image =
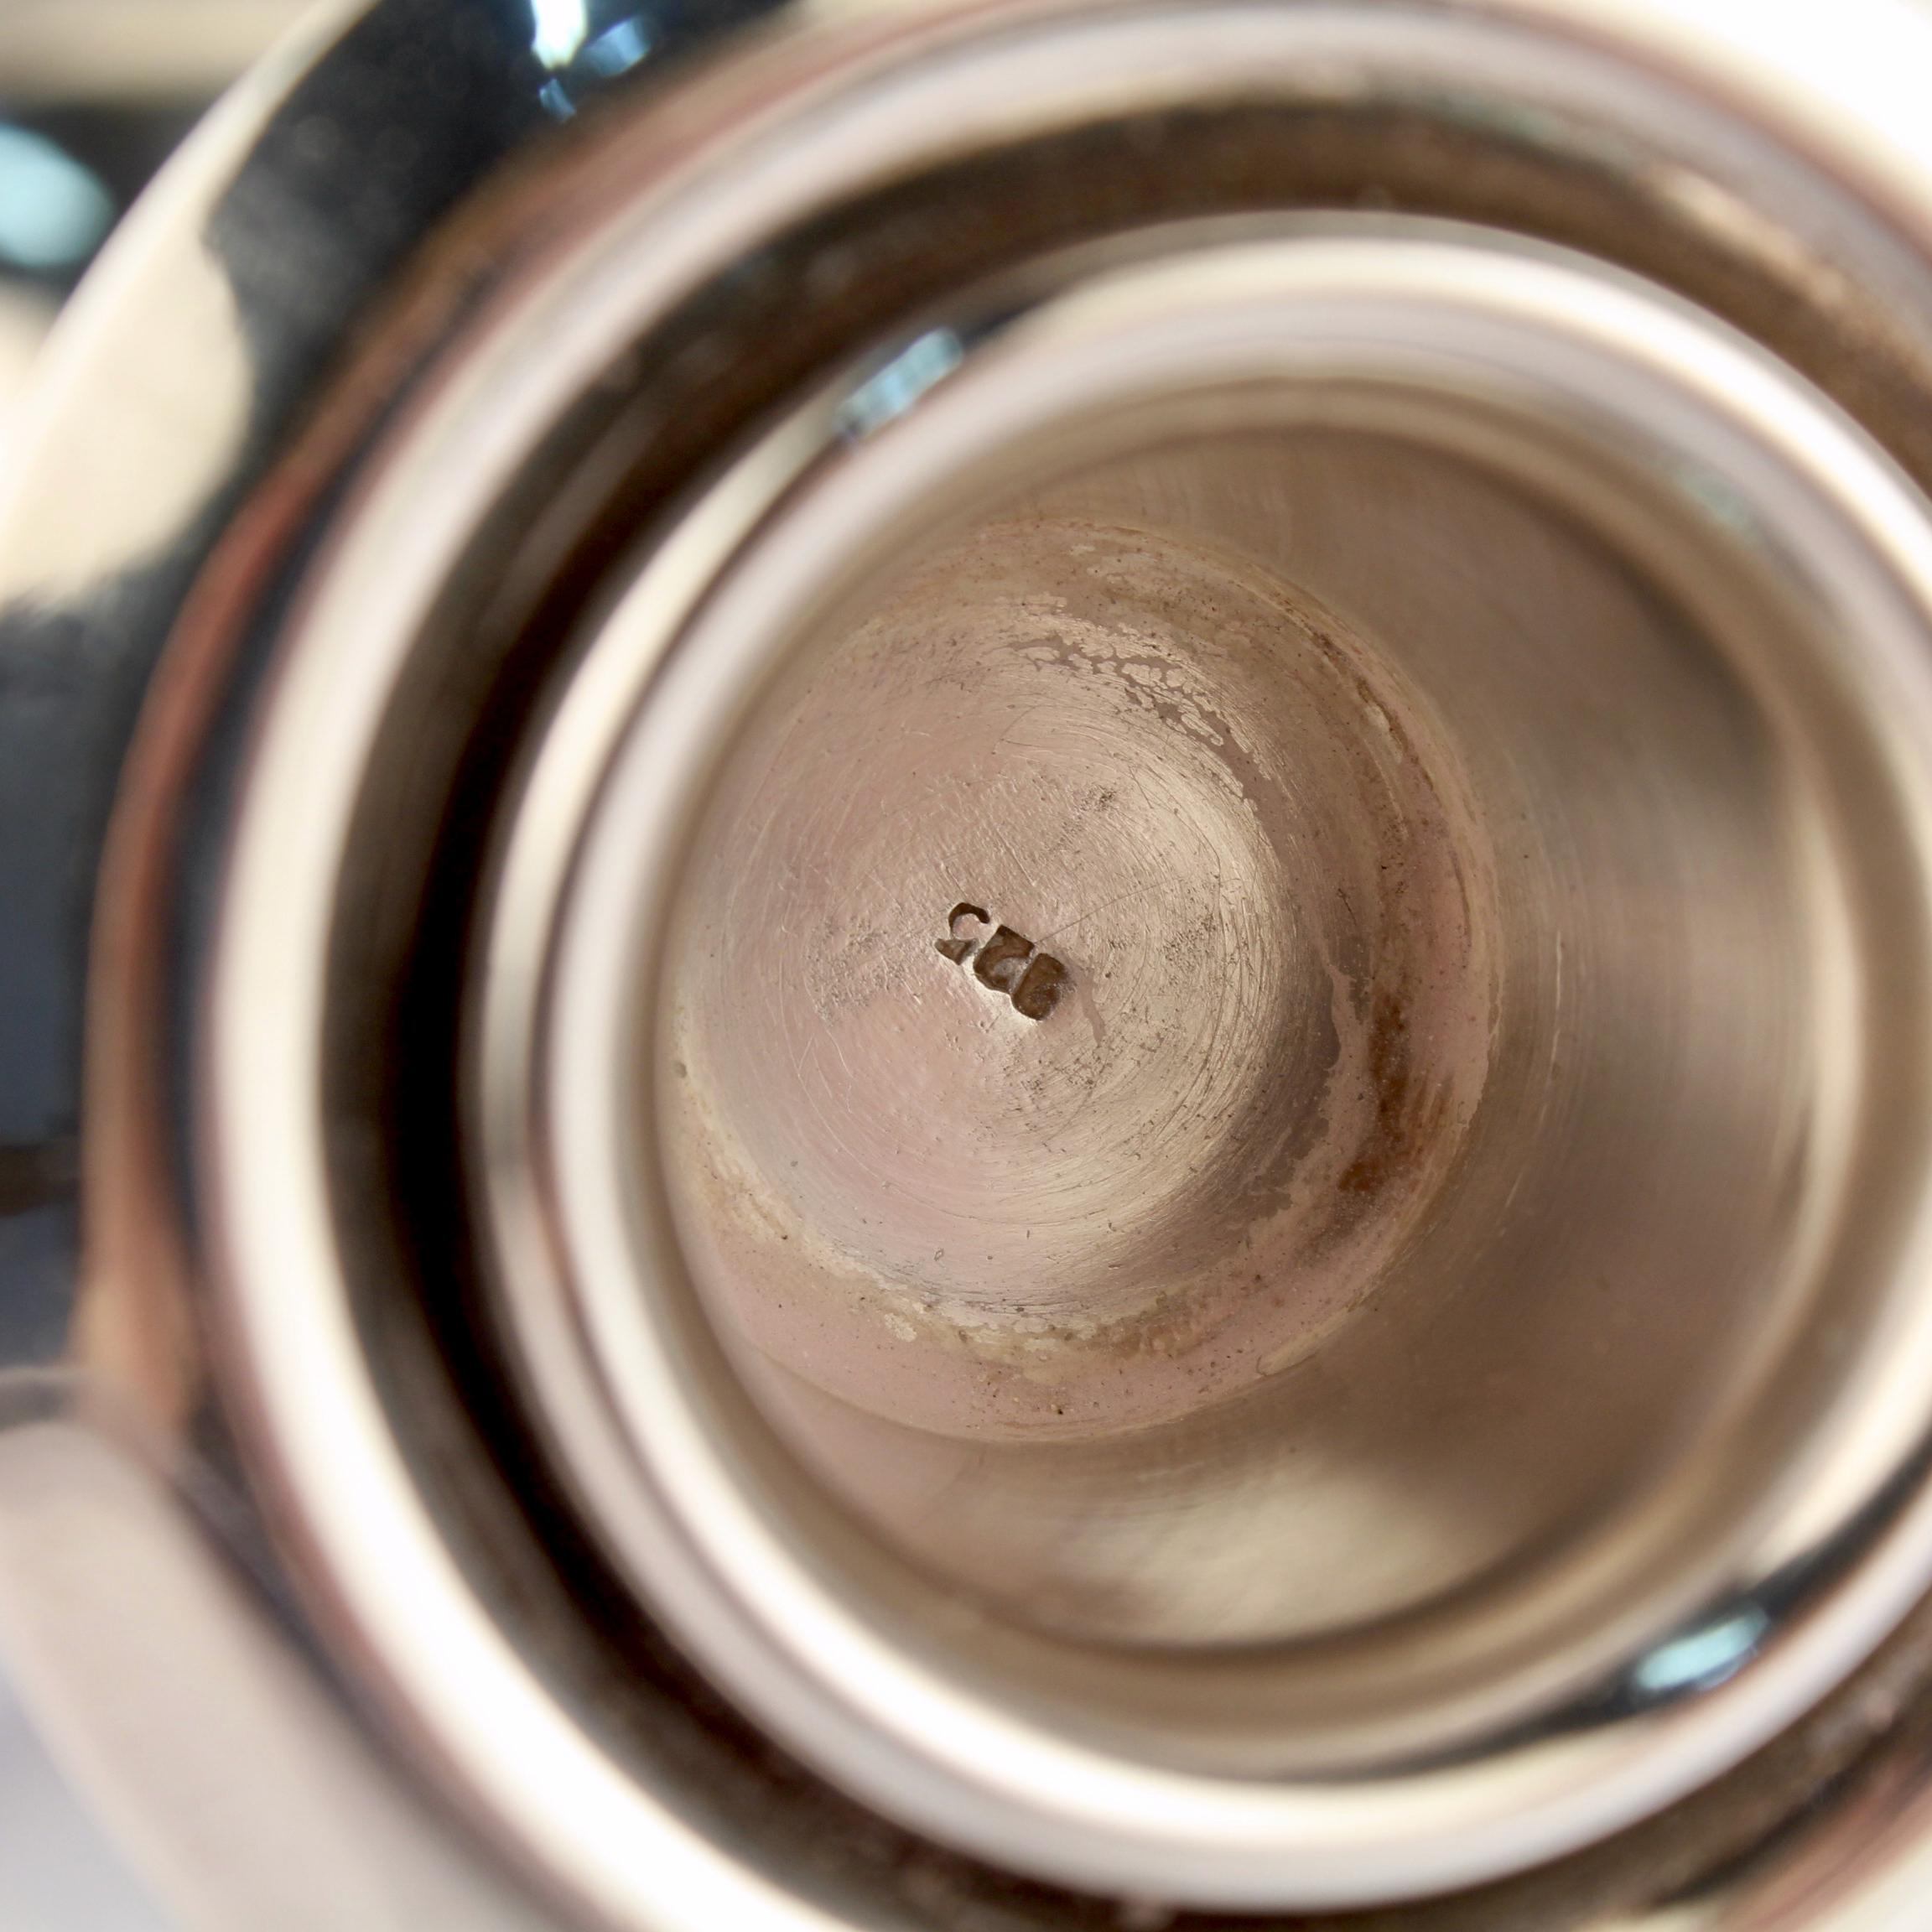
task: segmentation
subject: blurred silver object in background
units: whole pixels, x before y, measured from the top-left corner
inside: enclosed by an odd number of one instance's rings
[[[584,0],[379,0],[323,11],[266,58],[167,169],[57,325],[19,428],[0,524],[0,1636],[27,1691],[164,1903],[190,1925],[984,1929],[1308,1927],[1848,1932],[1921,1924],[1932,1895],[1932,15],[1883,0],[1815,13],[1685,0],[1110,6],[1103,0],[905,0],[870,8]],[[43,186],[11,228],[0,143],[0,249],[50,293],[117,200],[114,169],[23,83],[13,164]],[[11,29],[55,78],[50,13]]]

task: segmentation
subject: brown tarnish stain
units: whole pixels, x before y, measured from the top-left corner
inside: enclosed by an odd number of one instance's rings
[[[1408,1003],[1404,995],[1384,988],[1375,990],[1372,1001],[1368,1047],[1368,1072],[1374,1092],[1374,1117],[1366,1138],[1335,1184],[1339,1193],[1358,1197],[1372,1197],[1415,1164],[1426,1148],[1442,1110],[1417,1088],[1412,1060]]]
[[[766,925],[734,916],[729,888],[704,903],[704,1007],[672,1036],[694,1073],[683,1214],[758,1358],[865,1411],[962,1441],[1093,1440],[1237,1399],[1318,1353],[1377,1292],[1398,1287],[1464,1148],[1488,1071],[1496,997],[1490,855],[1457,761],[1422,698],[1338,617],[1266,577],[1134,528],[1083,520],[1003,527],[940,560],[871,620],[772,728],[853,776],[797,814],[808,763],[746,764],[745,844],[758,837],[771,902],[809,876],[826,926],[807,935],[808,985],[793,944],[762,955]],[[906,875],[902,838],[854,844],[855,799],[906,802],[906,726],[927,729],[943,698],[958,723],[937,764],[919,763],[911,815],[932,834]],[[790,1071],[742,1046],[730,989],[743,970],[765,972],[801,1057]],[[1070,969],[1005,913],[1079,949]],[[852,766],[851,717],[864,709],[872,762]],[[961,975],[958,988],[917,963],[929,944]]]

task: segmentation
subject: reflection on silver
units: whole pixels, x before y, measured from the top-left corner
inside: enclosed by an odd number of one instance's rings
[[[616,719],[617,678],[660,665],[589,814],[548,969],[523,963],[543,894],[513,844],[498,932],[510,1001],[548,982],[548,1017],[486,1021],[485,1107],[542,1124],[500,1213],[512,1319],[547,1271],[521,1203],[548,1194],[573,1312],[528,1332],[582,1325],[596,1369],[541,1391],[587,1483],[613,1483],[582,1417],[607,1388],[640,1467],[598,1498],[622,1556],[692,1645],[794,1742],[891,1811],[1076,1883],[1245,1905],[1334,1903],[1466,1882],[1613,1829],[1788,1722],[1926,1582],[1932,1544],[1909,1527],[1789,1646],[1659,1733],[1637,1716],[1538,1745],[1567,1696],[1707,1594],[1771,1576],[1783,1521],[1830,1495],[1850,1531],[1872,1422],[1924,1414],[1918,1158],[1927,1123],[1866,1028],[1875,990],[1924,940],[1932,735],[1932,523],[1872,452],[1747,347],[1652,294],[1477,236],[1340,231],[1267,242],[1156,234],[1046,286],[896,429],[797,484],[703,586],[641,574],[580,674],[589,716]],[[957,880],[1064,949],[1084,997],[1036,1031],[989,1012],[935,965],[923,928]],[[920,1567],[896,1571],[776,1474],[685,1302],[687,1270],[774,1426]],[[565,708],[528,808],[546,849],[595,724]],[[952,1640],[922,1570],[1018,1621]],[[1706,525],[1680,480],[1710,474],[1748,517]],[[792,424],[746,464],[776,476],[807,434]],[[727,756],[749,693],[796,656]],[[771,485],[726,477],[723,501],[772,501]],[[1820,1326],[1838,1335],[1841,1368],[1812,1368]]]
[[[1730,1679],[1752,1659],[1771,1628],[1771,1619],[1763,1610],[1753,1606],[1706,1627],[1663,1642],[1640,1661],[1630,1673],[1633,1685],[1649,1697],[1668,1697],[1688,1690],[1710,1690]]]
[[[555,70],[568,67],[577,57],[589,34],[589,20],[586,0],[530,0],[536,29],[531,49],[545,67]]]
[[[423,237],[405,286],[340,304],[341,364],[295,396],[249,382],[273,307],[228,308],[199,212],[99,293],[34,433],[43,505],[101,498],[86,551],[58,548],[24,496],[0,532],[13,607],[81,606],[110,570],[195,560],[124,786],[96,918],[83,1357],[175,1470],[233,1429],[238,1523],[309,1641],[476,1838],[398,1825],[383,1903],[454,1869],[519,1913],[674,1932],[1186,1922],[1187,1910],[1390,1906],[1405,1926],[1858,1927],[1924,1891],[1925,1783],[1910,1718],[1929,1680],[1932,886],[1932,140],[1914,91],[1932,22],[1871,0],[1820,28],[1716,5],[970,7],[801,8],[678,67],[671,18],[532,6],[506,24],[528,129],[651,56],[657,70]],[[389,1789],[349,1751],[304,1857]],[[123,495],[90,426],[114,402],[143,439]],[[250,1723],[306,1731],[314,1682],[295,1665]],[[141,508],[172,419],[184,460]]]
[[[859,385],[840,407],[837,421],[840,434],[856,438],[868,437],[906,413],[935,386],[958,368],[964,358],[965,348],[954,331],[941,328],[921,335],[875,374]]]
[[[97,177],[44,138],[24,129],[0,124],[0,266],[36,273],[78,267],[91,257],[109,227],[114,211],[111,197]]]

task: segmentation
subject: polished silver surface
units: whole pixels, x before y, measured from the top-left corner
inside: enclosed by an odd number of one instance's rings
[[[1924,1041],[1932,714],[1932,148],[1911,76],[1932,59],[1932,21],[1880,0],[1833,19],[1708,5],[834,5],[704,18],[385,3],[321,28],[208,137],[76,314],[25,435],[34,480],[0,520],[8,667],[71,625],[75,752],[42,792],[119,781],[115,822],[14,814],[39,839],[6,984],[72,986],[90,953],[84,1211],[62,1452],[135,1446],[122,1524],[205,1517],[154,1589],[190,1654],[224,1641],[214,1541],[266,1585],[205,1776],[248,1760],[283,1768],[218,1798],[237,1820],[313,1790],[313,1827],[234,1883],[173,1881],[210,1924],[304,1897],[320,1921],[940,1929],[1207,1924],[1363,1905],[1401,1928],[1869,1928],[1922,1916],[1932,1367]],[[196,1829],[130,1737],[184,1722],[179,1697],[56,1632],[15,1560],[0,1605],[78,1736],[126,1767],[114,1802],[178,1852]],[[66,1064],[12,1029],[13,1089],[8,1176],[57,1174]],[[53,877],[99,878],[92,930],[48,912]],[[362,1890],[340,1852],[390,1817]],[[9,1438],[29,1470],[49,1439],[42,1408]]]
[[[523,1217],[545,1192],[596,1374],[543,1390],[567,1446],[606,1389],[641,1464],[634,1496],[599,1495],[629,1563],[694,1647],[789,1736],[888,1808],[1080,1883],[1249,1904],[1330,1903],[1465,1882],[1609,1831],[1758,1743],[1820,1693],[1922,1589],[1932,1549],[1906,1524],[1855,1587],[1766,1608],[1800,1537],[1855,1536],[1897,1453],[1872,1445],[1924,1410],[1919,1095],[1891,1078],[1924,925],[1932,527],[1904,480],[1745,346],[1657,296],[1482,236],[1370,228],[1260,240],[1156,233],[986,299],[1001,329],[949,328],[959,365],[845,457],[829,454],[879,375],[838,384],[691,512],[700,526],[783,499],[702,584],[647,567],[591,651],[535,776],[496,922],[500,1005],[549,980],[548,1019],[488,1018],[484,1105],[536,1124],[501,1187],[506,1293],[527,1296],[545,1270]],[[681,1283],[689,1271],[776,1427],[924,1570],[995,1615],[960,1626],[928,1587],[826,1522],[734,1407]],[[1065,992],[1032,1021],[934,943],[962,898],[1064,956]],[[542,895],[587,745],[627,691],[639,704],[553,922]],[[1534,1733],[1609,1675],[1628,1706],[1545,1744]],[[790,651],[800,657],[712,780],[722,735]],[[823,468],[780,490],[813,442]]]

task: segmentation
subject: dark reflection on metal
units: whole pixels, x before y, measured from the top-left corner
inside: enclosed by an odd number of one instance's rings
[[[528,0],[532,55],[547,75],[537,94],[544,112],[558,122],[569,121],[600,88],[652,60],[673,55],[692,43],[776,9],[780,0],[719,0],[709,7],[674,0],[640,9],[632,0]]]
[[[71,1198],[78,1183],[78,1143],[71,1135],[28,1145],[0,1144],[0,1218],[10,1217]]]
[[[210,220],[206,243],[230,280],[254,379],[253,426],[225,488],[179,535],[169,555],[51,609],[22,605],[0,610],[0,1137],[19,1143],[72,1132],[81,1114],[80,1012],[94,883],[120,766],[161,640],[227,511],[260,476],[279,434],[337,355],[342,333],[383,287],[418,236],[536,125],[535,69],[507,3],[454,8],[438,0],[402,0],[376,8],[288,97]],[[70,1240],[52,1231],[65,1260],[23,1271],[11,1285],[13,1296],[70,1295],[77,1255]]]

